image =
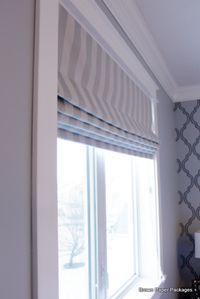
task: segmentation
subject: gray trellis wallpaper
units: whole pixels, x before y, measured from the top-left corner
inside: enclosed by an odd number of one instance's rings
[[[178,245],[178,256],[181,278],[186,284],[191,282],[191,279],[199,278],[200,274],[200,259],[194,258],[194,242],[193,233],[200,228],[200,100],[175,104],[174,109],[176,116],[176,126],[175,133],[176,131],[177,154],[177,170],[179,182],[179,188],[178,192],[180,212],[180,235]]]

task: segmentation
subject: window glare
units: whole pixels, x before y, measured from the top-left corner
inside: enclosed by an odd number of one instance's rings
[[[87,245],[88,241],[87,230],[87,188],[86,151],[86,146],[63,140],[58,139],[57,146],[57,167],[58,195],[58,230],[59,252],[59,299],[72,299],[79,298],[88,299],[88,250]]]
[[[133,239],[134,235],[133,216],[133,205],[132,182],[132,178],[131,157],[127,155],[105,151],[104,152],[105,161],[106,203],[106,212],[107,234],[107,268],[109,279],[109,284],[108,295],[111,296],[131,278],[135,274],[134,263],[134,244]]]
[[[153,159],[149,159],[137,157],[136,159],[137,175],[137,185],[139,221],[139,234],[141,253],[142,258],[141,261],[141,271],[144,276],[154,279],[157,279],[159,262],[158,245],[157,219],[157,210],[155,188],[155,167]],[[152,276],[152,269],[156,269],[155,270]],[[148,248],[148,250],[145,249]]]
[[[59,279],[59,299],[72,299],[123,298],[123,291],[134,285],[136,278],[149,279],[153,284],[160,276],[160,258],[158,217],[156,191],[156,176],[154,159],[138,157],[111,151],[99,149],[82,144],[61,139],[57,139],[57,187],[58,209],[58,235]]]

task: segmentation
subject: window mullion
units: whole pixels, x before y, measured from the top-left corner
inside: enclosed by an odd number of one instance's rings
[[[97,210],[95,196],[95,169],[94,150],[93,148],[88,146],[87,149],[87,181],[88,187],[87,185],[88,191],[88,223],[89,221],[88,229],[88,233],[89,263],[89,298],[92,299],[96,299],[97,297],[97,287],[98,283],[97,278],[97,250],[96,246],[97,244],[96,237],[97,233],[96,214]]]
[[[98,294],[97,299],[106,299],[107,287],[107,267],[106,244],[106,202],[105,179],[105,174],[104,159],[102,151],[98,150],[95,150],[95,161],[96,183],[96,198],[97,212],[98,210],[97,217],[97,235],[98,241],[97,243],[98,255],[97,259],[98,263]]]

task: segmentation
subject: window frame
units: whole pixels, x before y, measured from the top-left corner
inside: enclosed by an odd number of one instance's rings
[[[32,251],[32,259],[31,263],[32,271],[32,295],[33,299],[58,299],[58,288],[57,227],[56,175],[56,155],[57,133],[57,86],[58,18],[58,5],[64,0],[35,0],[35,12],[34,73],[33,96],[32,137],[32,205],[30,214],[31,218],[31,235],[30,239]],[[137,80],[141,85],[150,95],[153,101],[156,99],[156,92],[158,87],[139,61],[135,59],[134,55],[123,55],[128,50],[124,42],[120,43],[121,39],[113,30],[112,25],[102,19],[96,9],[96,5],[91,5],[91,1],[87,1],[87,5],[84,5],[84,17],[81,11],[82,1],[77,0],[74,8],[69,0],[67,10],[78,19],[86,27],[90,27],[91,32],[98,32],[104,44],[104,34],[110,30],[106,39],[108,42],[113,40],[110,35],[114,34],[118,47],[111,43],[110,46],[112,57],[112,50],[120,49],[122,60],[126,57],[130,57],[125,62],[129,67],[129,61],[133,62],[132,72]],[[48,212],[43,213],[48,202]],[[161,265],[163,264],[162,249],[161,247]],[[159,177],[158,178],[158,192],[160,196]],[[160,214],[159,218],[161,223],[161,207],[159,204]],[[97,24],[99,19],[99,26],[94,29]],[[161,245],[162,248],[162,239],[160,235]],[[66,7],[66,3],[61,5]],[[104,29],[106,25],[106,31]]]
[[[56,194],[57,184],[56,173],[57,125],[57,89],[58,25],[58,0],[35,0],[35,21],[34,42],[33,80],[32,121],[32,189],[30,218],[31,220],[31,234],[30,238],[31,246],[31,294],[33,299],[58,299],[58,260],[57,255],[58,251],[57,244],[57,205]]]
[[[85,145],[86,150],[87,178],[87,200],[88,210],[87,212],[88,232],[89,282],[89,293],[91,299],[103,299],[107,298],[107,285],[108,281],[107,260],[107,240],[106,205],[106,184],[105,177],[106,175],[104,150],[90,146]],[[148,278],[141,273],[140,262],[141,264],[140,247],[139,223],[141,220],[139,214],[141,211],[139,204],[138,192],[137,188],[138,184],[138,178],[137,173],[139,165],[136,156],[126,155],[130,157],[131,169],[131,174],[132,190],[131,195],[133,203],[133,210],[135,217],[133,217],[133,227],[135,235],[135,246],[133,247],[134,261],[136,263],[135,274],[125,281],[124,284],[119,287],[113,295],[109,296],[109,299],[123,298],[135,289],[138,283],[143,281],[148,282]],[[158,201],[157,192],[157,162],[156,164],[157,155],[152,159],[154,170],[154,189],[155,187],[154,197],[156,220],[155,226],[156,234],[155,238],[156,242],[156,246],[159,254],[159,264],[161,267],[160,256],[160,242]],[[159,285],[163,277],[158,277]]]
[[[131,198],[132,204],[133,214],[135,217],[133,220],[133,227],[134,233],[133,239],[135,243],[135,247],[133,244],[133,258],[135,266],[135,274],[134,274],[129,278],[116,290],[114,294],[107,298],[110,299],[114,299],[122,296],[126,294],[133,286],[139,275],[139,270],[138,263],[137,258],[138,260],[138,246],[136,245],[138,240],[138,230],[137,223],[138,225],[137,208],[137,202],[136,198],[135,183],[134,185],[135,178],[133,175],[133,171],[135,162],[132,156],[125,154],[128,157],[132,157],[131,162],[131,182],[132,180],[131,189]],[[103,167],[103,172],[105,173],[101,174],[104,176],[104,188],[106,188],[106,183],[105,178],[106,174],[105,165],[105,160],[104,158],[102,159]],[[104,242],[105,246],[104,244],[105,256],[107,253],[106,233],[105,231]],[[101,199],[104,201],[104,206],[106,207],[106,191],[104,194],[104,198]],[[102,149],[95,148],[96,153],[101,153]],[[109,275],[107,270],[107,278],[109,281]],[[105,215],[106,213],[106,208],[105,209]],[[106,221],[106,215],[105,218],[105,223]],[[103,157],[103,152],[102,151],[102,155]],[[107,260],[106,257],[105,260]],[[98,160],[98,155],[97,158]],[[105,225],[107,224],[106,222]]]

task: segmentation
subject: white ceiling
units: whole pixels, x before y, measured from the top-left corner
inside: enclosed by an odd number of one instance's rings
[[[151,32],[173,78],[178,86],[187,86],[200,84],[200,0],[169,0],[165,1],[159,0],[135,0],[144,18],[148,28]]]
[[[200,0],[127,0],[123,1],[119,0],[103,0],[108,7],[145,60],[161,84],[173,101],[182,101],[200,98]]]

